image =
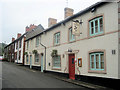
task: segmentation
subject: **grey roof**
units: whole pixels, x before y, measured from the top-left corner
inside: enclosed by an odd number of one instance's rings
[[[26,34],[26,41],[28,41],[28,40],[33,38],[40,33],[43,32],[44,29],[42,25],[40,24],[34,29],[33,29]]]
[[[64,24],[69,21],[74,19],[75,18],[84,14],[88,12],[89,11],[90,11],[94,8],[96,8],[108,3],[111,3],[109,2],[98,2],[94,4],[83,10],[69,17],[58,23],[46,29],[45,31],[48,31],[61,25],[62,24]]]
[[[82,15],[90,11],[94,8],[97,8],[105,4],[110,3],[108,2],[98,2],[85,9],[67,18],[54,25],[50,27],[35,35],[33,36],[35,37],[39,35],[44,33],[45,32],[49,31],[61,25],[62,24],[66,25],[64,24],[66,23],[71,20],[72,20],[77,17]],[[26,41],[27,41],[27,40],[26,39]]]
[[[18,41],[24,37],[24,34],[25,36],[28,32],[24,33],[23,35],[12,42],[5,47],[6,48],[12,44]]]

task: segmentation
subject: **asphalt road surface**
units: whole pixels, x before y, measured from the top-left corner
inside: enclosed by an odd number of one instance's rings
[[[0,90],[2,89],[2,62],[0,60]]]
[[[80,88],[86,90],[88,90],[88,88],[86,88],[79,86],[66,82],[65,82],[61,80],[55,79],[57,78],[52,77],[49,75],[42,73],[42,72],[30,69],[27,68],[23,66],[19,66],[15,64],[7,62],[2,62],[2,88]]]

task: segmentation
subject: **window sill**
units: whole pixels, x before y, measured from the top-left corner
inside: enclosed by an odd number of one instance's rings
[[[34,64],[39,65],[39,62],[35,62]]]
[[[75,40],[73,41],[68,41],[68,43],[73,43],[77,41]]]
[[[61,68],[57,68],[53,67],[52,70],[57,70],[61,71]]]
[[[36,45],[36,47],[39,47],[39,45]]]
[[[88,70],[88,73],[93,73],[102,74],[106,74],[108,73],[104,70]]]
[[[105,33],[100,34],[91,36],[89,34],[88,39],[97,37],[105,35]]]
[[[55,44],[57,45],[53,45],[56,46],[60,46],[60,44]]]

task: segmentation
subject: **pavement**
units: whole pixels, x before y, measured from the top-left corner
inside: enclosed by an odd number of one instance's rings
[[[98,85],[96,85],[89,83],[77,80],[68,79],[68,78],[56,75],[50,74],[48,75],[52,75],[50,76],[60,80],[70,83],[80,86],[90,89],[95,90],[115,90],[107,87],[106,87]]]
[[[26,67],[16,64],[14,64],[14,66],[18,66],[16,67],[26,70],[24,71],[28,71],[33,72],[35,77],[37,77],[35,73],[39,73],[42,77],[43,79],[40,80],[45,83],[41,85],[43,86],[40,87],[45,88],[46,88],[45,84],[49,85],[46,87],[49,88],[54,88],[52,87],[57,88],[81,88],[85,90],[92,90],[90,89],[95,90],[102,90],[100,89],[105,90],[114,90],[106,87],[105,87],[97,85],[96,85],[89,83],[84,82],[76,80],[72,80],[65,77],[59,76],[54,74],[48,73],[42,73],[39,71],[32,69],[28,69],[30,68]],[[51,81],[52,81],[51,84],[50,85],[43,80],[45,79]],[[58,87],[56,83],[58,82],[59,84],[59,85]],[[36,79],[32,79],[34,83],[34,80],[36,80]],[[63,82],[59,82],[62,81],[64,81],[64,85]],[[52,84],[53,81],[55,83]],[[35,85],[34,89],[36,87]],[[56,85],[56,86],[52,86],[55,85]],[[36,78],[38,79],[40,78]],[[54,79],[58,79],[56,80]],[[37,80],[36,82],[38,82]],[[57,80],[58,80],[60,80],[58,81]],[[4,88],[4,85],[3,86]]]

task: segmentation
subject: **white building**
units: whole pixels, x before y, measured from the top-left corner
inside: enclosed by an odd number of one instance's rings
[[[28,52],[32,52],[33,50],[37,50],[37,52],[39,56],[35,56],[33,53],[29,54],[28,55],[25,59],[25,64],[30,65],[30,56],[32,61],[33,62],[31,62],[33,66],[40,66],[47,72],[51,72],[66,75],[71,79],[80,79],[84,81],[88,81],[88,80],[94,83],[98,81],[98,82],[102,82],[102,84],[108,85],[115,85],[114,81],[120,79],[120,24],[120,2],[111,3],[103,2],[99,2],[79,12],[78,13],[73,15],[73,9],[67,8],[65,10],[65,19],[62,21],[58,23],[56,19],[49,19],[49,24],[51,24],[49,28],[30,39],[26,42],[26,47],[25,51]],[[77,37],[72,34],[72,26],[75,21],[80,23],[80,33]],[[27,49],[27,44],[29,41],[29,49]],[[36,63],[35,60],[36,62],[39,58],[39,62]],[[107,84],[104,81],[108,80]],[[56,54],[55,53],[57,52],[57,56],[55,56]]]

